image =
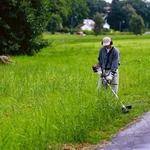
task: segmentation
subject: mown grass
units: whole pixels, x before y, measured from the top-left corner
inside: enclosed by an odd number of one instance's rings
[[[118,94],[123,103],[132,105],[133,109],[130,113],[125,115],[121,113],[121,105],[114,97],[109,90],[102,90],[96,91],[97,83],[99,78],[97,74],[92,72],[91,66],[97,62],[97,57],[102,37],[69,35],[46,35],[45,33],[44,37],[53,41],[51,46],[41,50],[37,55],[32,57],[24,56],[16,56],[12,57],[14,63],[12,64],[0,66],[0,99],[0,149],[5,150],[23,150],[58,149],[63,144],[89,143],[95,144],[105,139],[108,140],[110,136],[140,115],[149,110],[150,105],[149,78],[150,74],[149,63],[150,59],[149,42],[150,36],[112,36],[115,45],[120,50],[121,54],[120,79],[119,92]]]

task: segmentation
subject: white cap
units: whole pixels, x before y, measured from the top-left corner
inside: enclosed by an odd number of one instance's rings
[[[102,46],[106,46],[110,45],[111,41],[111,38],[109,37],[104,37],[103,40],[102,44],[104,45]]]

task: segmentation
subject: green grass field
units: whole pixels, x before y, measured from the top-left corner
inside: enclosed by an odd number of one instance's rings
[[[38,150],[59,149],[62,144],[73,144],[73,145],[86,143],[95,144],[102,142],[104,140],[109,140],[111,135],[115,133],[142,114],[146,112],[150,109],[150,87],[149,83],[150,71],[149,67],[150,61],[150,48],[149,44],[150,40],[150,36],[146,35],[140,36],[124,36],[111,36],[114,42],[114,45],[120,50],[121,56],[121,65],[119,69],[120,75],[120,81],[118,97],[126,104],[130,104],[134,107],[129,114],[122,114],[120,102],[116,100],[109,90],[102,90],[96,91],[97,83],[99,78],[98,74],[93,73],[91,66],[97,62],[98,53],[101,46],[100,43],[103,36],[96,36],[62,35],[52,35],[44,34],[44,37],[52,41],[52,45],[40,51],[37,55],[32,57],[26,56],[12,56],[13,64],[3,65],[0,66],[0,136],[0,150]]]

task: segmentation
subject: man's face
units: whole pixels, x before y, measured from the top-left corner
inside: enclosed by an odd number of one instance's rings
[[[107,49],[110,49],[111,47],[111,45],[103,46]]]

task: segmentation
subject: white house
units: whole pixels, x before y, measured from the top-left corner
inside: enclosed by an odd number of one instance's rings
[[[89,30],[89,31],[93,29],[95,24],[95,22],[91,19],[84,19],[83,22],[83,24],[81,24],[76,28],[80,28],[82,30]]]
[[[95,25],[95,22],[91,19],[84,19],[83,22],[83,24],[87,24],[91,26]]]
[[[106,19],[104,26],[103,24],[103,28],[108,29],[110,29],[110,25],[106,22],[108,21]]]
[[[88,30],[89,31],[93,29],[95,27],[88,24],[80,24],[77,28],[81,29],[82,30]]]
[[[94,28],[95,22],[91,19],[84,19],[83,22],[84,23],[79,25],[76,27],[82,30],[86,30],[90,31]],[[104,26],[103,24],[103,28],[105,28],[110,29],[110,25],[106,22],[108,21],[106,19]]]

